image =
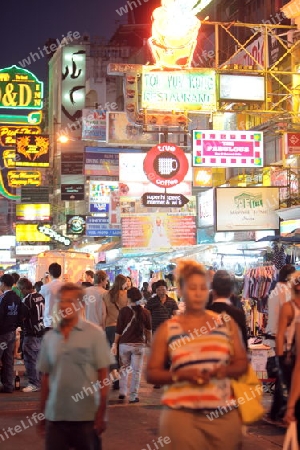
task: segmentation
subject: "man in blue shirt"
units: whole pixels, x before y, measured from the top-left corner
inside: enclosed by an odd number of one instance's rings
[[[84,291],[81,286],[71,283],[66,283],[60,287],[57,294],[58,302],[58,315],[60,319],[58,326],[46,334],[43,341],[38,363],[39,370],[43,373],[41,391],[41,407],[46,419],[46,450],[61,449],[88,450],[93,449],[95,433],[100,437],[106,428],[106,421],[105,417],[110,380],[108,376],[108,368],[113,361],[104,331],[95,325],[80,318]],[[41,423],[41,428],[45,424]]]

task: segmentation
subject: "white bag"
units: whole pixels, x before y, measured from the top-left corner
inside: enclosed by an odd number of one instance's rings
[[[291,422],[288,429],[287,430],[284,441],[283,446],[283,450],[299,450],[297,435],[297,425],[296,421],[292,421],[294,422]]]

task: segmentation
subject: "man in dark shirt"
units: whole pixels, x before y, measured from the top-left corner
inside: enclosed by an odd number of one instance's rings
[[[82,282],[82,286],[85,287],[89,287],[94,286],[94,277],[95,275],[93,271],[92,270],[89,270],[85,271],[85,281]]]
[[[0,289],[3,293],[0,297],[0,358],[2,362],[1,378],[2,386],[1,392],[8,393],[12,393],[14,389],[14,349],[16,334],[16,330],[21,321],[21,301],[19,297],[12,289],[14,282],[12,276],[8,274],[4,274],[0,279]]]
[[[43,316],[45,305],[45,300],[43,296],[35,291],[31,282],[25,278],[21,278],[17,284],[18,287],[24,297],[22,302],[23,308],[23,314],[24,318],[22,328],[24,332],[23,349],[24,362],[29,382],[28,386],[22,390],[27,393],[38,391],[40,390],[41,378],[36,368],[37,361],[41,346],[42,339],[44,332]]]
[[[152,332],[154,333],[159,326],[165,321],[177,313],[175,311],[179,309],[176,301],[167,296],[167,284],[164,280],[160,280],[156,282],[156,296],[149,299],[145,307],[151,312],[152,320]]]
[[[230,298],[233,291],[233,281],[230,276],[228,272],[224,270],[218,270],[213,277],[212,284],[213,299],[211,304],[206,308],[220,314],[225,313],[229,315],[236,322],[240,329],[244,343],[246,348],[248,348],[247,337],[247,333],[246,320],[244,311],[232,305]]]

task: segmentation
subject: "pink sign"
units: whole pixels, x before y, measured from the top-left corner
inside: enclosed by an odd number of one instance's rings
[[[263,167],[263,134],[260,132],[238,130],[234,131],[204,130],[193,130],[193,167]]]

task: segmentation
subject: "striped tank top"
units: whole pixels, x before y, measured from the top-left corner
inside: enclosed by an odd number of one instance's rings
[[[169,356],[171,363],[171,370],[176,373],[176,369],[192,366],[204,370],[212,370],[216,364],[228,364],[230,359],[230,352],[231,346],[229,332],[225,322],[215,320],[216,326],[207,324],[206,328],[207,332],[203,334],[198,331],[188,333],[184,332],[178,318],[176,316],[168,321],[168,346]],[[209,383],[202,386],[183,381],[178,382],[166,387],[162,399],[162,404],[175,409],[183,408],[194,409],[215,409],[219,407],[226,406],[233,400],[230,384],[230,378],[220,380],[216,379],[211,379]],[[215,318],[220,318],[218,314],[214,314]]]

